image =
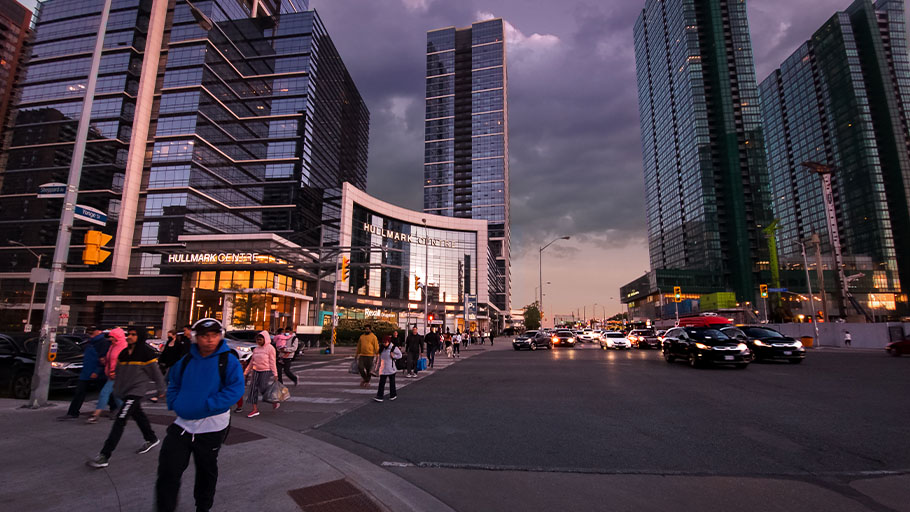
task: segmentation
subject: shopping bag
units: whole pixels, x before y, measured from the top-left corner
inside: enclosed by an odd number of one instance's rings
[[[426,370],[428,366],[428,362],[427,358],[423,357],[418,358],[417,367],[417,371],[422,371]]]
[[[270,403],[277,403],[285,401],[290,398],[289,389],[277,380],[273,380],[269,388],[265,394],[264,401]]]
[[[378,377],[380,373],[380,369],[381,361],[379,357],[377,356],[378,357],[374,357],[374,359],[372,367],[370,374],[373,376],[377,376]]]
[[[352,374],[359,374],[358,361],[359,360],[355,357],[351,363],[351,365],[349,369],[349,373]]]

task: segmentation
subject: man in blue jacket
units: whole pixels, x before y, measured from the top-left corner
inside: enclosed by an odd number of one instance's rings
[[[59,417],[58,420],[68,420],[78,418],[87,393],[88,385],[93,381],[105,382],[106,378],[101,360],[107,352],[111,343],[100,328],[92,327],[86,331],[92,336],[85,344],[83,356],[83,365],[72,400],[67,413]]]
[[[197,511],[209,511],[213,505],[218,473],[217,459],[220,448],[228,433],[230,418],[230,407],[240,399],[244,392],[244,377],[240,361],[223,340],[223,328],[218,320],[207,318],[196,322],[193,327],[193,343],[188,354],[177,362],[168,374],[167,399],[168,409],[175,411],[177,415],[175,422],[168,427],[159,458],[156,487],[156,499],[157,511],[176,511],[181,477],[193,455],[196,466],[194,497]]]

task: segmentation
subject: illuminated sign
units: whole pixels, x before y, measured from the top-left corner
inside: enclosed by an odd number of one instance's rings
[[[452,241],[406,234],[390,230],[364,222],[363,225],[363,230],[382,237],[392,239],[392,240],[437,247],[454,248],[454,241]]]
[[[263,255],[256,253],[185,253],[183,254],[170,254],[167,259],[167,263],[172,264],[242,264],[265,263],[284,263],[284,261],[273,257],[269,255]]]

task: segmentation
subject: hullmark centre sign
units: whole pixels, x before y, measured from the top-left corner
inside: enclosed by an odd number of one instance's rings
[[[256,253],[217,253],[200,252],[196,253],[170,254],[167,259],[167,264],[242,264],[265,263],[275,263],[280,261],[269,255],[263,255]]]
[[[401,241],[416,244],[439,247],[454,248],[454,241],[425,237],[421,237],[414,235],[406,234],[387,229],[364,222],[363,225],[363,230],[379,236],[397,241]]]

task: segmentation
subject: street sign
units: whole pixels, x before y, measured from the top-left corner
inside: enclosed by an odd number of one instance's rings
[[[50,183],[46,183],[39,186],[38,198],[64,198],[65,196],[67,185],[63,183],[52,182]]]
[[[27,322],[24,326],[24,331],[25,333],[29,333],[32,332],[32,325],[28,323]]]
[[[768,288],[768,291],[776,293],[786,292],[789,290],[786,288]]]
[[[36,267],[31,270],[29,279],[30,283],[47,283],[50,278],[50,269],[40,268]]]
[[[94,208],[77,204],[74,210],[74,217],[95,224],[102,226],[106,226],[107,214]]]

